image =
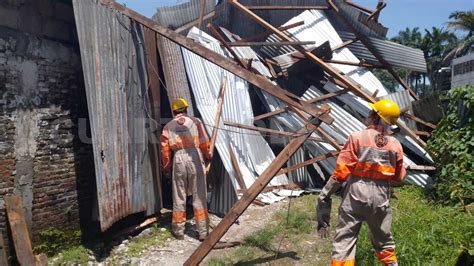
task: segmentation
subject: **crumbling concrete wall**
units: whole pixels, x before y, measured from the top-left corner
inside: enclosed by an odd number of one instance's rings
[[[91,145],[86,133],[88,115],[77,39],[75,29],[72,5],[67,1],[41,0],[6,0],[0,2],[0,212],[0,230],[6,229],[6,221],[3,198],[7,194],[16,194],[22,198],[28,223],[34,235],[42,230],[51,226],[62,227],[79,227],[79,205],[91,205],[94,185],[94,171]]]

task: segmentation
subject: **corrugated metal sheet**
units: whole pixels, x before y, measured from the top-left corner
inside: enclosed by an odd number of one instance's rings
[[[426,73],[427,69],[426,61],[422,50],[413,48],[389,41],[372,37],[368,37],[369,42],[385,60],[393,66],[415,71]],[[348,46],[352,53],[359,58],[364,59],[368,62],[376,65],[380,64],[373,54],[359,41]],[[356,36],[349,32],[339,31],[338,33],[343,41],[353,40]]]
[[[343,42],[321,11],[306,11],[286,23],[288,24],[303,20],[306,24],[289,30],[293,37],[301,41],[315,41],[317,46],[328,40],[333,47]],[[339,142],[343,143],[351,132],[357,131],[366,127],[363,124],[342,108],[334,104],[331,104],[334,110],[331,114],[337,120],[330,126],[323,124],[320,126]],[[363,84],[368,93],[373,94],[377,89],[379,96],[387,95],[387,91],[373,74],[366,69],[354,66],[332,64],[334,67],[359,84]],[[354,111],[359,113],[366,118],[369,112],[369,108],[366,102],[350,93],[347,93],[337,97]],[[284,113],[279,115],[275,118],[280,124],[286,127],[291,131],[295,131],[303,125],[302,121],[292,113]],[[307,141],[304,146],[315,156],[334,150],[329,144]],[[334,53],[333,59],[354,62],[360,61],[351,53],[349,49],[345,48]],[[428,176],[423,173],[410,172],[410,177],[406,179],[423,187],[430,182]],[[402,135],[401,140],[404,145],[421,156],[428,158],[426,152],[409,138]],[[262,97],[267,104],[270,111],[286,106],[272,97],[263,93]],[[236,52],[244,58],[258,58],[256,54],[248,47],[239,47]],[[328,173],[332,172],[336,161],[332,158],[319,163]],[[263,75],[269,77],[269,72],[263,64],[257,62],[251,65]],[[330,82],[325,85],[325,89],[331,92],[343,90]],[[322,94],[313,85],[308,92],[308,98]],[[406,157],[406,165],[414,163]],[[279,55],[279,51],[269,51],[274,55]]]
[[[181,4],[173,6],[167,6],[158,8],[156,13],[153,17],[154,21],[159,21],[162,25],[166,26],[172,29],[176,29],[186,24],[199,18],[200,12],[200,4],[201,0],[191,0],[191,1]],[[216,1],[214,0],[206,0],[205,6],[205,10],[204,14],[207,14],[215,9]],[[207,24],[203,22],[204,26]]]
[[[232,127],[223,125],[223,121],[230,121],[253,126],[253,113],[249,95],[247,82],[187,50],[183,48],[183,54],[185,61],[186,69],[191,85],[197,107],[201,114],[209,134],[212,132],[214,119],[217,109],[217,100],[223,76],[227,77],[227,88],[225,93],[221,119],[216,144],[216,148],[219,153],[225,167],[232,178],[234,187],[238,187],[228,148],[228,143],[232,146],[237,158],[246,186],[250,187],[257,178],[274,160],[275,156],[265,140],[258,132]],[[188,36],[216,52],[224,55],[224,51],[220,46],[219,42],[210,36],[194,27],[188,34]],[[285,175],[280,175],[271,180],[270,185],[279,185],[289,183]]]
[[[141,26],[134,23],[128,18],[106,7],[99,5],[93,0],[74,0],[74,10],[78,33],[91,126],[95,166],[100,224],[103,231],[110,227],[116,221],[128,215],[144,211],[148,214],[156,213],[161,207],[161,201],[159,188],[156,184],[160,177],[152,175],[155,162],[150,161],[148,143],[152,133],[147,130],[147,115],[146,108],[150,108],[147,91],[147,77],[146,64],[143,48],[143,30]]]
[[[340,14],[346,18],[356,30],[360,32],[366,36],[373,37],[381,39],[385,39],[388,29],[381,24],[373,20],[367,21],[368,15],[356,8],[345,3],[344,0],[333,0],[334,4],[336,5],[339,10]],[[331,16],[331,21],[335,24],[342,28],[346,28],[346,25],[340,21],[340,18]]]
[[[170,103],[179,98],[183,98],[190,103],[192,103],[192,99],[185,70],[183,59],[180,46],[164,37],[158,35],[158,44],[166,86],[165,88],[167,92],[168,99]],[[194,106],[193,103],[188,110],[189,115],[194,115]]]

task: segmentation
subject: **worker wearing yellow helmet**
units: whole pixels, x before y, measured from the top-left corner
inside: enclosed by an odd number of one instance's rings
[[[172,224],[172,233],[178,239],[183,239],[186,219],[186,198],[189,194],[193,199],[194,216],[199,240],[204,240],[208,234],[208,214],[206,197],[207,193],[204,163],[204,159],[211,160],[211,154],[209,148],[209,139],[202,122],[198,119],[187,114],[188,103],[184,98],[179,98],[172,102],[171,108],[174,116],[173,120],[166,124],[160,137],[162,152],[162,160],[165,174],[172,177],[172,191],[173,201]]]
[[[391,182],[401,182],[406,174],[403,164],[403,152],[401,144],[390,133],[390,126],[395,124],[400,115],[400,108],[393,102],[385,98],[372,104],[368,103],[371,108],[368,119],[368,127],[361,131],[352,133],[338,156],[335,170],[318,197],[317,212],[318,232],[323,239],[329,236],[330,223],[331,195],[345,183],[341,204],[339,208],[338,222],[334,239],[331,265],[355,265],[356,242],[362,223],[366,222],[371,233],[372,243],[379,260],[386,265],[398,265],[395,249],[395,243],[391,233],[391,225],[392,217],[389,203]]]

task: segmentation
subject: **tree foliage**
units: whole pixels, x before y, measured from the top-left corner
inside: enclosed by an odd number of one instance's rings
[[[474,114],[473,110],[474,104],[474,87],[470,86],[465,86],[451,90],[448,96],[449,100],[447,112],[445,116],[439,123],[428,143],[428,148],[436,157],[435,161],[438,172],[436,176],[436,183],[433,191],[433,195],[436,200],[448,203],[460,203],[465,206],[474,202]]]

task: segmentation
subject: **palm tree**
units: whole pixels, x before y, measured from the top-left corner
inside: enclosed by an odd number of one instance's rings
[[[448,27],[457,31],[467,32],[467,34],[451,52],[447,54],[443,60],[443,63],[446,64],[451,62],[453,58],[461,56],[467,54],[471,50],[474,45],[474,14],[473,10],[469,11],[457,11],[452,13],[449,17],[451,20],[447,22]]]
[[[436,27],[432,27],[431,31],[425,29],[425,35],[419,48],[424,51],[428,66],[428,77],[430,81],[431,85],[434,90],[442,88],[440,77],[440,73],[438,72],[441,68],[449,65],[445,60],[448,54],[457,46],[458,42],[457,36],[453,33]]]
[[[470,10],[472,11],[456,11],[450,14],[449,18],[452,21],[448,21],[448,27],[453,29],[455,30],[466,31],[468,32],[466,37],[470,37],[473,36],[474,28],[474,10]]]

